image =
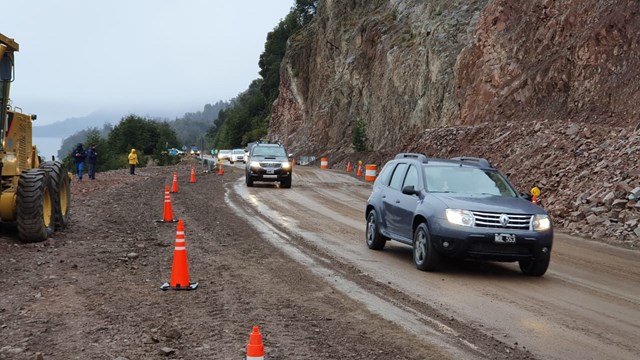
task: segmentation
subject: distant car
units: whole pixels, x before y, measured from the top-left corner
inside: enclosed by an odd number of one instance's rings
[[[235,162],[241,162],[246,163],[245,158],[245,153],[243,149],[233,149],[229,161],[232,165]]]
[[[523,275],[543,276],[549,265],[553,240],[553,231],[550,217],[541,206],[533,204],[526,194],[518,193],[510,182],[484,158],[474,158],[432,159],[422,154],[402,153],[386,164],[375,181],[365,209],[366,229],[366,243],[370,249],[381,250],[390,239],[412,246],[414,264],[419,270],[436,271],[442,258],[470,258],[493,261],[518,262]]]
[[[292,183],[292,165],[289,161],[289,157],[283,145],[277,144],[267,144],[259,143],[252,146],[249,155],[249,160],[245,167],[246,186],[252,187],[255,181],[272,182],[279,182],[282,188],[290,188]]]
[[[230,161],[230,159],[232,154],[232,150],[219,150],[218,155],[218,159],[221,160],[225,160]]]
[[[172,148],[168,149],[168,154],[172,156],[179,156],[184,154],[184,152],[176,148]]]
[[[200,155],[200,151],[196,146],[192,146],[190,152],[191,155],[194,155],[199,156]]]

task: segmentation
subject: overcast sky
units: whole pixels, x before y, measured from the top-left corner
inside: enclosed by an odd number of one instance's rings
[[[24,112],[38,115],[37,123],[42,125],[107,109],[122,109],[124,114],[133,113],[143,116],[160,116],[172,119],[185,113],[202,110],[204,104],[230,99],[247,89],[251,81],[259,77],[258,63],[267,35],[287,15],[295,0],[186,0],[182,1],[156,0],[118,0],[98,1],[76,0],[0,0],[2,19],[0,33],[19,42],[20,50],[16,55],[16,77],[11,89],[12,104],[22,108]]]

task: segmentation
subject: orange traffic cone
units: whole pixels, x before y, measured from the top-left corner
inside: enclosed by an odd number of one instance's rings
[[[164,205],[163,220],[156,220],[156,222],[177,222],[173,218],[172,208],[169,190],[169,186],[165,186],[164,201]]]
[[[346,172],[349,173],[350,173],[351,169],[351,167],[350,162],[347,163]]]
[[[192,166],[191,172],[190,183],[194,183],[196,182],[195,173],[195,168]]]
[[[251,334],[250,335],[249,343],[247,346],[247,353],[246,360],[264,360],[264,347],[262,342],[262,338],[257,326],[254,326]]]
[[[357,169],[357,173],[356,176],[359,177],[362,175],[361,164],[359,164]]]
[[[178,191],[177,174],[178,173],[174,172],[172,185],[171,189],[171,193],[177,193]]]
[[[222,160],[219,160],[219,170],[218,175],[221,175],[219,176],[223,175],[223,169]]]
[[[536,195],[532,195],[532,202],[533,204],[537,204],[537,200]]]
[[[197,288],[198,283],[190,283],[189,278],[184,227],[183,219],[179,219],[177,225],[176,238],[170,283],[164,283],[161,287],[162,290],[174,289],[175,290],[192,290]]]

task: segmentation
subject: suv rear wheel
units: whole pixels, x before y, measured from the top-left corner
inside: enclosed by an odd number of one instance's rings
[[[366,241],[369,249],[378,250],[382,250],[384,247],[388,239],[381,234],[380,235],[379,228],[377,222],[377,215],[375,210],[371,210],[367,216],[366,235]]]
[[[413,257],[416,268],[423,271],[434,271],[439,267],[441,260],[441,255],[437,252],[433,246],[432,240],[430,236],[429,231],[425,223],[420,223],[414,232],[413,243]]]

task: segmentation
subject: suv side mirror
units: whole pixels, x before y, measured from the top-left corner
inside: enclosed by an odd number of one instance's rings
[[[414,189],[416,188],[412,185],[410,185],[402,188],[402,193],[408,195],[419,195],[420,191]]]

